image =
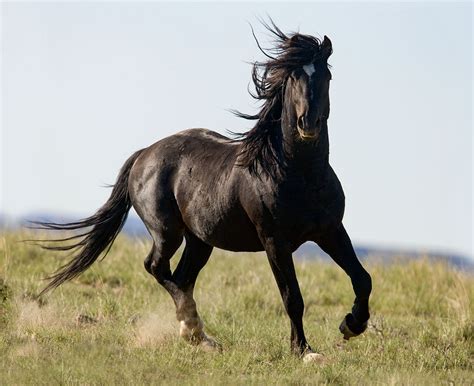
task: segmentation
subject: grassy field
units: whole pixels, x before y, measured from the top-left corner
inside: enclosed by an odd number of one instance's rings
[[[304,320],[308,341],[326,358],[322,364],[305,364],[289,352],[289,323],[264,254],[231,254],[216,250],[198,280],[196,294],[199,310],[209,333],[222,344],[222,352],[209,353],[180,341],[171,298],[143,269],[143,261],[150,248],[149,242],[119,238],[107,258],[78,278],[38,301],[33,297],[44,284],[41,278],[55,270],[64,258],[17,241],[29,235],[1,234],[0,242],[0,384],[147,384],[151,383],[192,384],[222,383],[227,384],[300,384],[323,383],[348,384],[474,384],[474,324],[473,320],[474,278],[427,261],[387,266],[366,264],[373,277],[372,316],[367,333],[344,343],[337,327],[351,306],[353,295],[349,280],[335,264],[316,262],[297,263],[297,269],[306,307]]]

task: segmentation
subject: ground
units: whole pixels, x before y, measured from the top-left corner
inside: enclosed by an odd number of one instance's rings
[[[297,271],[306,306],[304,320],[307,337],[313,348],[324,355],[324,362],[307,364],[291,354],[289,346],[289,324],[274,280],[264,254],[236,254],[216,250],[198,280],[196,292],[198,308],[209,332],[222,346],[222,352],[208,352],[179,340],[172,299],[143,268],[143,261],[150,248],[150,241],[119,237],[108,256],[80,277],[38,300],[34,297],[45,284],[42,278],[65,262],[64,257],[18,240],[32,236],[24,233],[2,233],[0,237],[0,384],[148,384],[152,383],[211,384],[302,384],[319,383],[352,384],[474,384],[474,324],[473,319],[474,277],[427,260],[387,265],[367,262],[366,267],[373,276],[372,317],[366,334],[345,343],[337,327],[351,306],[353,295],[349,279],[335,264],[324,262],[297,262]]]

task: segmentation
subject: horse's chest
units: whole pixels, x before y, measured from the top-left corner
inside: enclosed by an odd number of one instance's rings
[[[321,187],[313,186],[298,186],[292,189],[282,190],[279,194],[274,206],[273,214],[276,222],[291,233],[300,234],[310,234],[317,232],[341,221],[344,209],[344,198],[343,193],[331,187],[325,186]]]

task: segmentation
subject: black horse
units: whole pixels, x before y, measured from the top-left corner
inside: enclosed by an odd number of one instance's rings
[[[286,35],[273,23],[268,28],[275,35],[276,47],[270,52],[262,50],[268,57],[267,61],[254,63],[252,77],[256,90],[254,97],[264,102],[257,115],[236,114],[243,118],[256,120],[255,126],[237,139],[230,139],[206,129],[190,129],[163,139],[133,154],[122,167],[109,199],[94,215],[81,221],[66,224],[40,223],[43,228],[62,230],[86,229],[79,235],[58,241],[74,240],[72,244],[47,247],[56,250],[77,250],[73,259],[52,276],[51,281],[41,294],[84,272],[115,239],[125,222],[129,209],[133,206],[145,224],[153,240],[153,246],[144,264],[146,269],[171,295],[176,306],[181,336],[196,344],[214,348],[215,342],[205,335],[192,294],[197,276],[208,260],[213,247],[234,251],[265,251],[291,322],[291,348],[307,360],[317,359],[319,354],[314,353],[305,338],[302,319],[304,306],[291,255],[305,241],[315,241],[350,276],[356,297],[351,313],[347,314],[339,328],[346,339],[360,334],[366,329],[369,316],[368,302],[371,289],[371,278],[358,260],[342,223],[345,197],[339,181],[330,165],[327,121],[329,116],[329,86],[331,75],[327,61],[332,52],[331,41],[325,36],[323,40],[303,34]],[[170,269],[170,260],[185,238],[184,252],[174,273]]]

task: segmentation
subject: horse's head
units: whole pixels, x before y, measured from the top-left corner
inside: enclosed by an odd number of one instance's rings
[[[263,101],[263,105],[257,114],[252,115],[236,112],[237,116],[258,121],[251,130],[241,135],[242,147],[239,157],[239,165],[248,167],[253,172],[257,172],[260,168],[270,175],[274,175],[284,163],[285,156],[290,155],[292,145],[303,142],[310,144],[323,144],[322,138],[327,130],[327,121],[329,114],[329,84],[331,77],[328,64],[328,59],[332,52],[331,41],[325,36],[322,41],[315,37],[298,33],[286,35],[272,22],[271,26],[263,24],[276,37],[274,48],[266,50],[262,49],[257,39],[257,45],[268,59],[262,62],[254,62],[252,77],[256,92],[250,94],[258,100]],[[319,155],[324,156],[324,149],[321,145]]]
[[[284,104],[289,115],[290,128],[304,141],[314,141],[318,139],[321,131],[325,124],[329,116],[330,107],[329,96],[329,84],[331,77],[327,61],[332,52],[331,41],[325,36],[316,55],[309,61],[305,64],[293,70],[289,75],[286,83],[285,92]],[[299,37],[301,35],[295,35],[292,39]]]

